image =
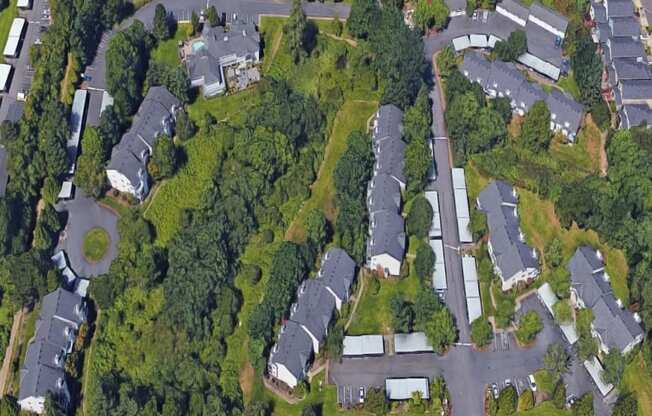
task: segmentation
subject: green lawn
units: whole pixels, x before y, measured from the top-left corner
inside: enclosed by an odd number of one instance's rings
[[[391,316],[389,304],[392,297],[398,293],[408,300],[413,301],[419,288],[419,281],[412,272],[409,277],[402,279],[395,278],[387,279],[379,278],[380,288],[377,294],[372,294],[369,288],[369,280],[376,277],[365,276],[365,289],[356,311],[350,327],[348,328],[347,335],[353,335],[391,333]]]
[[[549,401],[527,411],[519,412],[515,413],[515,416],[571,416],[572,413],[568,410],[562,410],[558,409]]]
[[[585,176],[599,172],[600,162],[601,138],[601,133],[598,127],[591,121],[590,121],[581,129],[573,146],[567,145],[559,135],[555,137],[551,143],[550,150],[551,156],[563,166],[572,167],[573,172],[562,172],[564,176],[574,175],[572,177]]]
[[[191,25],[187,23],[182,23],[177,25],[177,29],[173,37],[165,41],[159,43],[151,52],[151,58],[156,61],[176,66],[180,64],[178,42],[188,39],[191,32]]]
[[[86,259],[91,262],[99,262],[106,254],[110,244],[110,237],[107,231],[99,227],[92,228],[85,236],[83,243],[83,254]]]
[[[347,148],[349,134],[354,130],[366,130],[368,120],[377,108],[377,101],[346,101],[337,114],[334,124],[332,133],[326,147],[324,159],[321,165],[317,180],[312,185],[310,198],[306,201],[288,230],[286,239],[296,241],[305,241],[305,234],[304,221],[311,210],[316,208],[322,210],[329,221],[334,224],[336,215],[335,198],[335,190],[333,180],[333,173],[337,162]]]
[[[580,101],[580,92],[572,72],[567,76],[561,77],[557,83],[557,86],[572,96],[576,100]]]
[[[537,386],[538,390],[542,392],[547,394],[548,396],[552,396],[554,387],[552,376],[547,370],[543,369],[534,373],[535,379]]]
[[[4,45],[8,37],[9,31],[14,18],[18,17],[17,0],[10,0],[9,5],[5,9],[0,12],[0,42]],[[4,63],[4,55],[0,59],[0,63]]]
[[[621,384],[624,389],[635,393],[638,401],[638,415],[652,415],[652,377],[645,361],[639,353],[626,367]]]

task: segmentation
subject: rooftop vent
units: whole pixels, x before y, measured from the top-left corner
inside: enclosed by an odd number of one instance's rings
[[[639,323],[641,322],[641,318],[639,314],[635,312],[634,314],[633,312],[633,319],[638,323]]]
[[[619,308],[623,309],[623,303],[621,299],[617,298],[616,299],[616,304],[617,304]]]
[[[532,254],[533,258],[537,259],[538,258],[537,254],[536,249],[533,248],[532,250]]]
[[[603,260],[603,257],[600,251],[598,250],[596,250],[596,256],[599,260]]]
[[[228,36],[225,35],[223,39],[224,42],[228,42]]]
[[[64,382],[63,378],[58,378],[56,384],[59,389],[62,389],[64,386]]]

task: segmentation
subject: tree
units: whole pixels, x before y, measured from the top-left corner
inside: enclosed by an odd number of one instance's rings
[[[512,111],[509,97],[497,97],[491,101],[494,110],[500,115],[503,120],[505,124],[509,124],[511,120],[512,116]]]
[[[414,263],[415,270],[417,275],[422,282],[430,282],[431,277],[434,270],[435,260],[435,254],[429,244],[420,244],[417,248]]]
[[[46,394],[44,406],[44,416],[66,416],[67,412],[61,404],[54,395],[53,393],[48,391]]]
[[[339,360],[342,356],[343,351],[344,329],[342,325],[336,324],[335,326],[329,333],[326,340],[326,350],[329,358],[332,359]]]
[[[182,102],[185,103],[189,102],[190,81],[187,72],[181,67],[159,62],[155,60],[150,61],[150,62],[146,77],[146,81],[147,87],[157,86],[161,85],[166,87],[170,92]]]
[[[527,41],[525,32],[522,30],[516,30],[511,32],[506,42],[500,41],[496,43],[494,50],[498,58],[504,61],[515,61],[523,54],[527,51]]]
[[[109,105],[102,111],[98,128],[100,137],[101,137],[105,149],[110,149],[120,141],[122,130],[122,122],[114,106],[113,105]],[[104,154],[107,158],[110,153],[110,150]]]
[[[593,321],[592,309],[584,308],[576,311],[576,326],[579,337],[577,345],[578,353],[578,357],[582,360],[587,360],[590,356],[598,354],[599,345],[592,335],[591,325]]]
[[[553,309],[555,320],[560,324],[568,324],[572,322],[573,318],[573,310],[571,305],[569,301],[564,298],[553,305]]]
[[[377,0],[354,0],[351,6],[350,16],[347,20],[347,31],[354,37],[360,39],[366,39],[374,29],[380,17],[380,11]]]
[[[536,311],[530,310],[522,317],[519,322],[518,327],[515,334],[519,341],[526,344],[532,342],[535,338],[538,333],[543,329],[543,324],[539,315]]]
[[[107,148],[109,148],[100,136],[100,130],[88,126],[84,131],[81,144],[82,154],[78,157],[76,172],[74,178],[74,183],[88,194],[96,198],[100,196],[106,185],[106,179],[104,165],[106,158]]]
[[[425,30],[432,27],[439,28],[444,27],[448,19],[449,14],[449,10],[443,0],[418,0],[414,12],[414,20],[416,24]]]
[[[152,32],[156,38],[160,41],[166,40],[171,37],[171,26],[169,17],[166,8],[160,3],[156,5],[153,23],[153,27]]]
[[[206,11],[206,18],[209,23],[210,27],[215,27],[221,24],[221,20],[216,9],[214,5],[211,5]]]
[[[617,385],[619,384],[624,372],[625,366],[625,359],[621,353],[616,349],[611,348],[604,358],[603,365],[604,363],[604,370],[601,375],[604,382],[608,384]]]
[[[547,150],[551,140],[550,125],[550,112],[544,101],[537,101],[531,107],[526,116],[522,127],[521,138],[523,144],[533,151],[538,152]]]
[[[498,416],[509,416],[515,413],[517,409],[517,402],[518,398],[516,390],[513,386],[507,386],[500,392],[498,400],[498,410],[496,414]]]
[[[408,234],[412,235],[420,239],[423,239],[427,237],[431,225],[433,214],[433,208],[423,195],[418,195],[413,201],[408,214],[406,222]]]
[[[413,308],[415,321],[415,329],[422,330],[426,324],[431,318],[434,312],[438,311],[443,306],[439,299],[433,290],[419,290],[416,295]]]
[[[156,140],[154,144],[152,155],[147,167],[149,172],[156,181],[171,176],[175,173],[177,166],[177,149],[172,139],[166,136],[159,136]]]
[[[330,234],[329,225],[325,216],[322,210],[315,208],[310,211],[307,216],[305,226],[308,241],[313,245],[317,252],[321,251],[327,242]]]
[[[525,389],[518,399],[518,404],[517,409],[520,413],[520,411],[525,411],[529,410],[533,408],[535,403],[533,392],[529,389]]]
[[[555,384],[552,401],[555,407],[559,409],[565,408],[566,402],[566,386],[563,380],[561,379]]]
[[[332,21],[331,24],[331,28],[334,34],[338,37],[342,35],[343,29],[343,25],[340,19],[336,16]]]
[[[574,55],[571,56],[571,67],[580,92],[581,101],[584,105],[589,106],[601,100],[600,90],[602,71],[602,62],[590,35],[582,33],[576,39],[575,46],[576,50]]]
[[[473,343],[478,347],[483,347],[489,344],[493,337],[493,329],[489,321],[482,319],[477,319],[472,322],[471,327],[471,338]]]
[[[569,356],[562,344],[556,343],[548,346],[543,358],[544,368],[549,371],[554,380],[558,380],[569,368]]]
[[[384,415],[388,412],[389,406],[384,389],[372,387],[367,390],[365,396],[365,400],[364,407],[365,411],[379,416]]]
[[[570,274],[565,267],[558,267],[551,272],[550,279],[550,283],[553,290],[557,296],[563,299],[568,298],[570,291]]]
[[[451,46],[447,46],[440,51],[437,57],[437,67],[439,71],[440,76],[445,79],[450,75],[452,71],[457,65],[455,54]]]
[[[301,416],[318,416],[314,406],[310,405],[308,405],[304,407],[301,412]]]
[[[196,132],[196,127],[194,123],[190,118],[185,110],[178,110],[176,117],[176,133],[178,138],[183,141],[187,140],[194,136]]]
[[[431,133],[432,115],[427,85],[422,84],[414,104],[406,109],[403,119],[403,135],[405,140],[409,143],[413,141],[423,141],[427,143]]]
[[[191,16],[191,22],[192,34],[194,35],[200,32],[200,21],[199,17],[195,11],[193,9]]]
[[[593,403],[593,393],[589,392],[583,395],[572,407],[572,412],[573,416],[594,416]]]
[[[283,29],[288,47],[293,57],[295,63],[300,62],[306,55],[305,40],[307,25],[307,20],[301,5],[301,0],[293,0],[291,12],[289,17]]]
[[[405,157],[404,172],[407,179],[407,187],[410,192],[417,193],[423,190],[427,182],[429,169],[432,167],[433,163],[431,152],[427,142],[420,139],[411,141],[407,146],[405,150]]]
[[[4,416],[19,416],[19,407],[15,399],[12,396],[6,395],[0,398],[0,414]]]
[[[453,343],[457,337],[457,333],[452,314],[450,312],[448,308],[442,307],[432,315],[431,320],[424,325],[424,331],[430,343],[437,352],[443,353],[449,345]]]
[[[390,309],[392,317],[392,324],[395,332],[399,332],[406,333],[411,332],[414,319],[414,313],[411,305],[403,299],[401,294],[395,294],[390,301]]]
[[[563,259],[562,244],[560,238],[554,237],[545,245],[544,252],[544,257],[548,266],[552,269],[559,267],[562,263]]]
[[[626,394],[620,396],[616,402],[613,411],[612,416],[638,416],[638,407],[637,398],[632,394]]]

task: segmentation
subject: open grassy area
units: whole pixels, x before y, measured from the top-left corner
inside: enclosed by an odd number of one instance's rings
[[[363,277],[366,279],[364,292],[360,300],[350,327],[348,328],[347,335],[354,335],[386,333],[391,333],[391,324],[390,301],[393,296],[399,294],[410,301],[413,301],[419,288],[419,281],[412,272],[409,277],[402,279],[395,278],[387,279],[379,278],[380,287],[379,292],[375,294],[370,291],[369,279],[373,279],[376,277],[368,276]]]
[[[576,100],[580,101],[580,92],[572,72],[570,72],[567,76],[561,77],[557,83],[557,86],[572,96]]]
[[[332,133],[325,150],[324,159],[319,170],[318,177],[311,187],[311,196],[304,204],[288,230],[286,237],[288,240],[299,241],[305,241],[305,233],[304,222],[309,212],[315,208],[322,210],[329,221],[333,224],[336,216],[335,197],[335,190],[333,180],[333,174],[336,164],[346,149],[348,136],[354,129],[366,131],[367,121],[376,110],[378,102],[370,101],[346,101],[337,114],[333,127]]]
[[[100,261],[106,254],[108,250],[110,242],[110,237],[107,231],[99,227],[97,227],[92,229],[85,235],[83,243],[83,254],[86,260],[93,262]]]
[[[151,58],[156,61],[176,66],[180,64],[178,45],[179,42],[188,39],[192,29],[190,24],[186,23],[177,24],[177,29],[173,37],[165,41],[159,43],[151,52]]]
[[[549,371],[543,369],[535,372],[534,375],[538,390],[544,393],[549,396],[552,396],[554,388],[553,380],[552,376]]]
[[[638,401],[638,415],[652,415],[652,377],[645,361],[639,353],[626,368],[621,383],[625,390],[635,393]]]
[[[600,167],[601,139],[601,133],[598,127],[589,118],[577,136],[576,142],[571,146],[564,143],[561,137],[558,134],[553,140],[550,147],[550,152],[553,158],[561,162],[567,166],[573,166],[573,175],[587,175],[597,173]]]
[[[8,37],[9,31],[14,18],[18,17],[17,0],[10,0],[9,5],[5,9],[0,12],[0,41],[3,46],[5,44]],[[0,63],[4,63],[4,56],[0,56]]]
[[[35,334],[36,321],[40,312],[41,305],[39,303],[23,317],[23,321],[22,326],[19,332],[19,337],[14,352],[14,358],[12,364],[10,379],[8,381],[6,393],[11,395],[18,396],[20,381],[20,370],[23,365],[29,342]]]
[[[561,410],[556,408],[549,400],[536,407],[532,409],[527,411],[519,412],[515,413],[515,416],[569,416],[572,414],[571,411],[565,409]]]

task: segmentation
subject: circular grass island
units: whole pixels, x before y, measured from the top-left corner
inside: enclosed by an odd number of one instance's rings
[[[86,260],[92,263],[102,260],[108,252],[110,243],[110,237],[107,231],[99,227],[95,227],[88,231],[84,238],[83,245],[83,255]]]

